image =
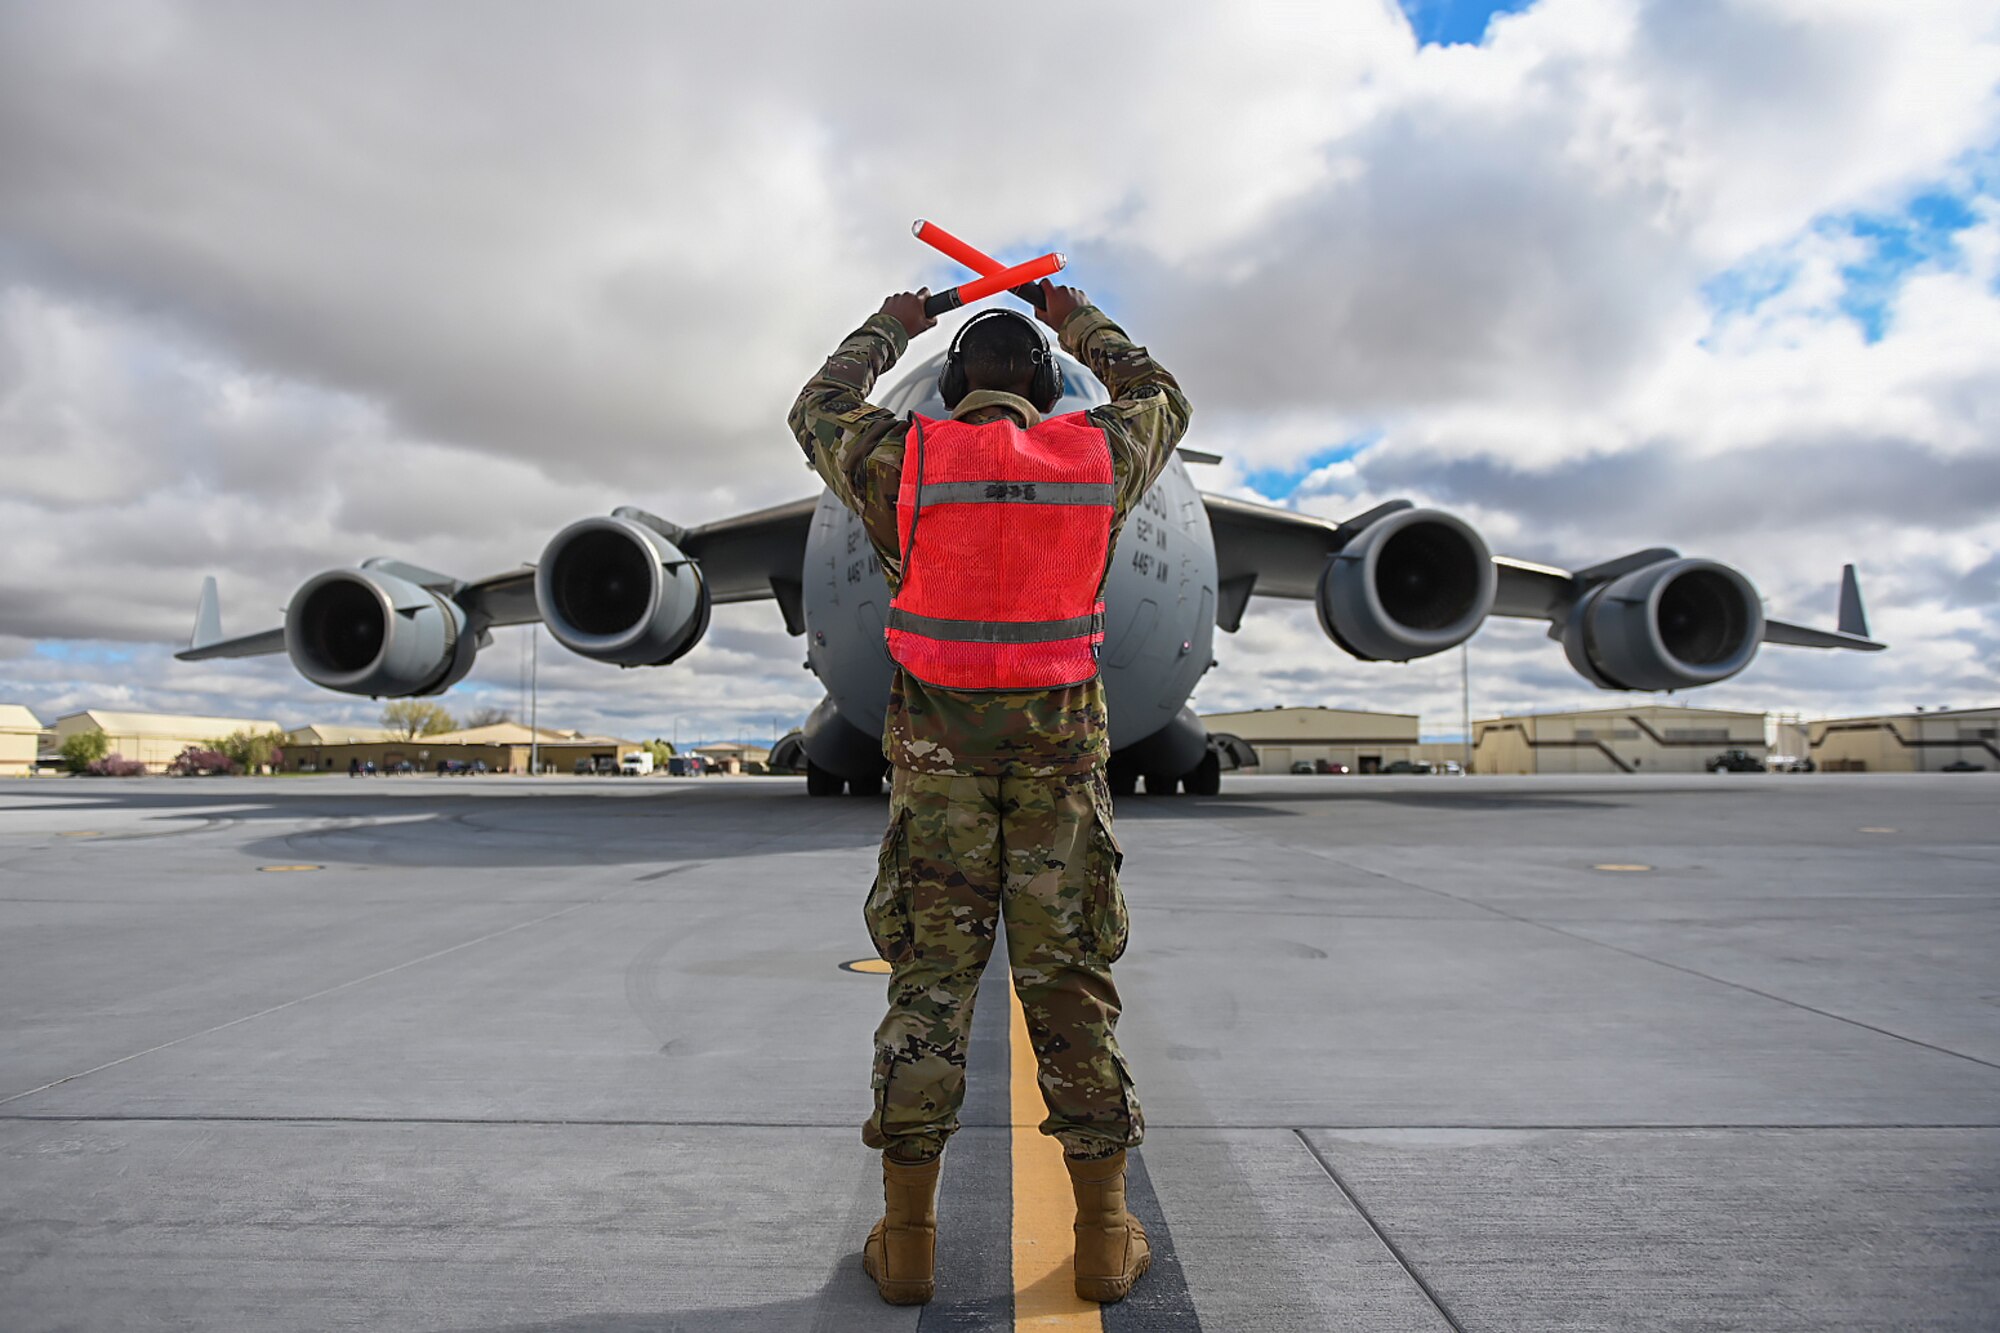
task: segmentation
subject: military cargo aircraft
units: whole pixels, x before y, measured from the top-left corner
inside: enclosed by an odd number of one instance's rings
[[[1655,547],[1574,571],[1493,554],[1472,526],[1450,514],[1395,500],[1339,523],[1198,490],[1186,465],[1220,460],[1184,447],[1118,533],[1106,596],[1106,634],[1101,660],[1110,715],[1110,778],[1116,791],[1216,793],[1232,739],[1210,736],[1186,701],[1209,668],[1214,630],[1237,631],[1253,596],[1311,600],[1332,643],[1357,659],[1409,661],[1460,645],[1491,615],[1543,620],[1583,678],[1604,690],[1671,691],[1722,682],[1747,667],[1763,643],[1879,651],[1868,635],[1852,565],[1845,570],[1837,630],[1820,630],[1767,618],[1751,581],[1730,566]],[[466,676],[492,627],[542,622],[560,643],[584,657],[625,667],[669,665],[701,641],[714,604],[774,599],[789,633],[806,638],[807,664],[827,691],[794,740],[813,795],[878,793],[886,766],[879,745],[893,669],[883,639],[889,592],[858,518],[828,493],[691,528],[631,507],[577,521],[554,535],[535,564],[469,582],[384,557],[314,575],[293,594],[281,627],[231,639],[223,635],[215,580],[206,581],[189,647],[176,655],[187,661],[286,652],[304,677],[329,690],[380,698],[439,694]],[[899,414],[946,415],[935,385],[942,354],[916,365],[877,401]],[[1061,355],[1067,393],[1055,412],[1081,411],[1107,401],[1105,389],[1078,361]]]

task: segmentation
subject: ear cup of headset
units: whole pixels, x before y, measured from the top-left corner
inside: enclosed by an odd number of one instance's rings
[[[967,392],[964,373],[955,340],[938,375],[937,387],[944,406],[947,411],[953,410]]]
[[[1064,375],[1053,348],[1045,346],[1039,359],[1031,386],[1034,403],[1039,410],[1045,413],[1051,410],[1062,397],[1065,389]]]

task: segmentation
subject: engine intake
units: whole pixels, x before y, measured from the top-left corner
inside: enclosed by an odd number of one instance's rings
[[[1763,637],[1764,621],[1760,596],[1744,575],[1729,566],[1703,559],[1673,559],[1640,569],[1587,592],[1572,609],[1560,635],[1571,665],[1593,682],[1607,688],[1656,691],[1696,687],[1721,681],[1739,673],[1752,662]]]
[[[1321,574],[1316,600],[1321,626],[1334,641],[1358,659],[1405,661],[1438,653],[1461,643],[1475,633],[1494,605],[1498,579],[1486,544],[1476,531],[1457,517],[1436,510],[1406,509],[1374,521],[1329,560]]]
[[[440,693],[469,673],[477,652],[476,636],[469,632],[465,612],[446,594],[375,569],[338,569],[315,575],[299,588],[286,611],[284,632],[287,652],[300,673],[318,685],[341,692],[376,697],[402,697]]]
[[[675,661],[699,642],[708,625],[711,599],[697,567],[663,534],[634,519],[615,515],[582,519],[559,532],[546,546],[536,571],[535,594],[544,623],[558,642],[585,657],[626,667],[662,665]]]

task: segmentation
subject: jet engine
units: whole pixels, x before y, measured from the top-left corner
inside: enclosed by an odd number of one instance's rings
[[[1370,523],[1328,560],[1320,576],[1316,599],[1320,623],[1327,634],[1347,652],[1362,660],[1406,661],[1448,650],[1474,634],[1494,605],[1498,580],[1485,542],[1473,528],[1454,516],[1436,510],[1402,509]]]
[[[1580,674],[1604,688],[1657,691],[1701,686],[1724,680],[1743,670],[1753,660],[1765,631],[1760,597],[1745,576],[1729,566],[1705,559],[1671,559],[1641,568],[1585,591],[1553,634],[1559,635],[1571,663]]]
[[[709,623],[710,595],[697,567],[664,533],[633,516],[620,514],[582,519],[559,532],[546,546],[536,571],[535,596],[544,623],[559,642],[584,657],[627,667],[666,665],[685,654],[701,639]]]
[[[447,594],[373,567],[331,570],[312,577],[295,593],[285,614],[284,639],[286,649],[297,669],[312,682],[332,690],[374,697],[401,697],[441,693],[467,675],[479,646],[463,609]]]

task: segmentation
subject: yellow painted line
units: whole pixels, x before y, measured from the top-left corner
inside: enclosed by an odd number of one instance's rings
[[[1047,1111],[1037,1081],[1037,1067],[1019,997],[1010,989],[1011,1148],[1013,1203],[1013,1268],[1016,1330],[1085,1330],[1102,1333],[1100,1306],[1077,1297],[1074,1288],[1074,1199],[1059,1141],[1038,1131]]]
[[[855,973],[881,975],[891,974],[891,965],[878,957],[855,960],[839,964],[840,969]]]
[[[259,871],[264,873],[310,872],[320,870],[324,866],[313,864],[292,864],[290,865],[268,865],[258,867]]]
[[[1629,864],[1612,863],[1596,864],[1593,869],[1603,872],[1649,872],[1654,868],[1649,865],[1633,863]]]
[[[60,832],[57,836],[71,838],[90,838],[102,836],[101,831],[89,830]]]

